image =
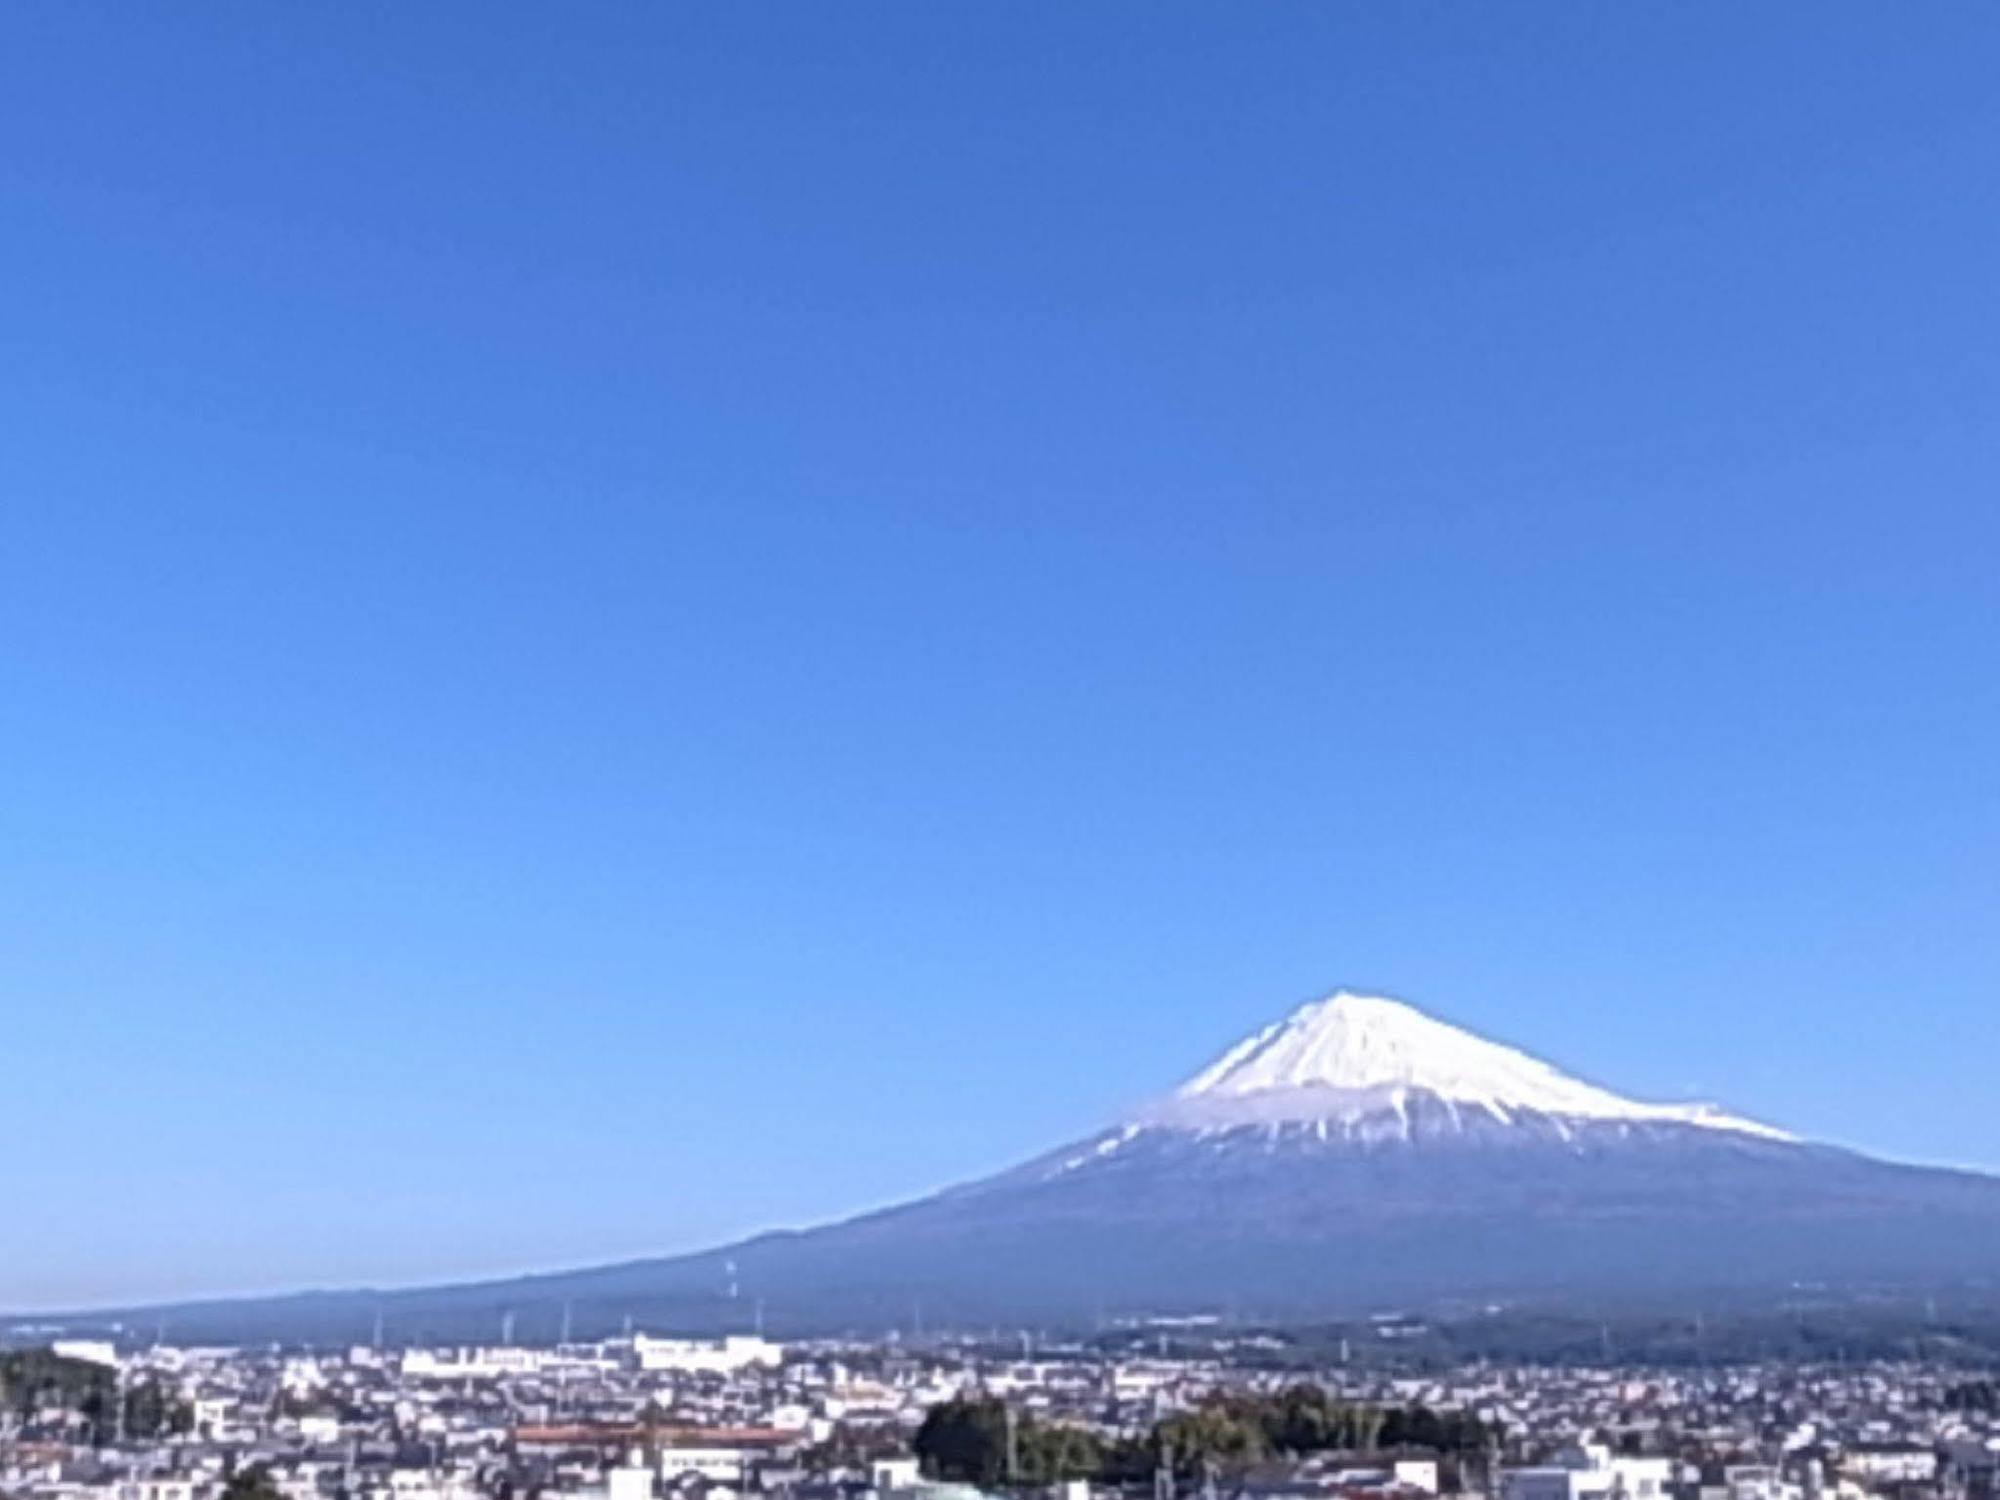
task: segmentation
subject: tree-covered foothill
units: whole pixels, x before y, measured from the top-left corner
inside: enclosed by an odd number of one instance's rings
[[[1338,1451],[1424,1450],[1448,1457],[1483,1454],[1498,1434],[1467,1412],[1432,1410],[1424,1406],[1384,1407],[1338,1401],[1316,1385],[1298,1384],[1274,1394],[1217,1393],[1195,1407],[1161,1420],[1145,1436],[1106,1442],[1085,1429],[1015,1413],[1010,1434],[1008,1406],[994,1398],[960,1398],[931,1408],[914,1441],[917,1454],[933,1477],[981,1485],[1042,1484],[1065,1478],[1090,1478],[1109,1482],[1142,1478],[1164,1461],[1184,1476],[1237,1468],[1269,1458]]]

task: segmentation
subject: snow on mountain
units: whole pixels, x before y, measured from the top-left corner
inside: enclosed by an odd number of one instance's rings
[[[1342,991],[1302,1006],[1287,1017],[1238,1043],[1144,1115],[1139,1124],[1208,1128],[1292,1122],[1352,1122],[1382,1115],[1407,1120],[1413,1107],[1442,1108],[1454,1122],[1470,1111],[1503,1125],[1530,1120],[1689,1126],[1788,1141],[1795,1138],[1769,1126],[1696,1103],[1655,1104],[1632,1100],[1563,1073],[1536,1058],[1432,1018],[1400,1000]]]

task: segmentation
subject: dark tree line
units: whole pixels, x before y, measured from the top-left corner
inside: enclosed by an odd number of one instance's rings
[[[59,1356],[46,1349],[27,1349],[0,1353],[0,1406],[20,1418],[39,1410],[82,1411],[88,1402],[105,1400],[116,1387],[113,1373],[100,1365]]]
[[[221,1493],[220,1500],[283,1500],[283,1495],[265,1464],[253,1464],[238,1470],[230,1476]]]
[[[1483,1454],[1498,1434],[1467,1412],[1435,1411],[1421,1405],[1382,1407],[1337,1401],[1316,1385],[1298,1384],[1270,1396],[1218,1392],[1193,1409],[1163,1419],[1142,1437],[1107,1441],[1082,1428],[1011,1412],[1003,1401],[985,1397],[956,1399],[931,1408],[915,1438],[916,1453],[933,1476],[984,1486],[1006,1483],[1043,1484],[1070,1477],[1110,1482],[1143,1478],[1165,1461],[1185,1478],[1212,1468],[1237,1468],[1269,1457],[1336,1451],[1424,1450],[1448,1457]]]
[[[1095,1434],[1079,1427],[1041,1420],[1027,1413],[1012,1413],[1004,1402],[991,1398],[960,1398],[930,1408],[914,1440],[915,1453],[933,1476],[983,1486],[994,1486],[1004,1483],[1045,1484],[1067,1479],[1096,1477],[1104,1471],[1107,1452]]]
[[[149,1437],[190,1430],[193,1412],[164,1386],[151,1379],[126,1388],[121,1395],[115,1373],[100,1364],[60,1356],[45,1348],[0,1352],[0,1408],[18,1425],[25,1425],[41,1414],[71,1414],[87,1422],[96,1441],[108,1439],[121,1425],[128,1436]]]
[[[1944,1392],[1944,1403],[1947,1409],[1990,1414],[2000,1410],[2000,1386],[1990,1379],[1974,1379],[1955,1384]]]

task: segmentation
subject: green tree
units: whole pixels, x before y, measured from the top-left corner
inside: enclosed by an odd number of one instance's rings
[[[1041,1421],[1029,1415],[1010,1412],[1005,1402],[985,1397],[956,1399],[931,1408],[913,1440],[913,1448],[929,1474],[939,1478],[988,1487],[1010,1482],[1037,1486],[1067,1479],[1099,1477],[1107,1466],[1103,1446],[1092,1432],[1072,1424]]]
[[[1030,1420],[1021,1424],[1015,1437],[1020,1461],[1018,1478],[1022,1483],[1047,1484],[1069,1479],[1086,1479],[1098,1476],[1105,1465],[1102,1447],[1095,1435],[1085,1429],[1065,1423],[1048,1423]]]
[[[1176,1472],[1185,1476],[1199,1475],[1211,1464],[1219,1468],[1237,1467],[1265,1457],[1270,1449],[1260,1412],[1253,1404],[1226,1398],[1213,1398],[1202,1405],[1164,1420],[1154,1428],[1153,1450],[1170,1452]]]
[[[1008,1414],[1004,1403],[992,1398],[959,1398],[931,1407],[913,1440],[913,1448],[927,1473],[934,1477],[982,1486],[996,1484],[1006,1475]],[[249,1497],[227,1497],[227,1500],[249,1500]]]
[[[1184,1479],[1209,1471],[1238,1469],[1273,1454],[1418,1447],[1446,1456],[1484,1456],[1493,1434],[1471,1413],[1433,1410],[1421,1405],[1388,1408],[1337,1401],[1317,1386],[1302,1382],[1269,1396],[1216,1391],[1195,1407],[1162,1419],[1145,1437],[1102,1440],[1085,1429],[1018,1414],[1011,1416],[1005,1403],[988,1397],[955,1399],[930,1409],[913,1444],[928,1474],[988,1488],[1007,1481],[1043,1485],[1070,1477],[1122,1484],[1143,1481],[1164,1457]]]
[[[25,1423],[38,1413],[72,1413],[89,1420],[93,1431],[107,1435],[115,1412],[116,1384],[114,1373],[104,1366],[56,1355],[50,1349],[28,1349],[0,1353],[0,1409],[12,1415],[17,1423]]]
[[[192,1431],[193,1410],[156,1380],[150,1380],[132,1387],[125,1395],[125,1431],[135,1437],[155,1437]]]
[[[221,1492],[220,1500],[284,1500],[267,1466],[261,1464],[253,1464],[232,1474]]]

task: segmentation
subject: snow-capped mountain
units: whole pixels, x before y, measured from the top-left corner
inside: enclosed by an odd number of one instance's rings
[[[1205,1154],[1213,1164],[1232,1153],[1313,1155],[1402,1148],[1509,1150],[1559,1149],[1575,1156],[1602,1145],[1680,1142],[1686,1150],[1737,1143],[1804,1144],[1787,1131],[1705,1104],[1636,1101],[1564,1073],[1543,1060],[1443,1022],[1400,1000],[1342,990],[1313,1001],[1232,1046],[1175,1090],[1120,1124],[1028,1168],[1049,1177],[1105,1167],[1116,1157]]]
[[[901,1205],[810,1230],[770,1234],[708,1252],[508,1281],[384,1293],[346,1293],[98,1313],[95,1321],[168,1322],[188,1339],[360,1338],[379,1314],[402,1337],[481,1338],[504,1311],[529,1326],[611,1329],[627,1318],[657,1327],[741,1326],[743,1297],[756,1299],[774,1329],[877,1328],[907,1324],[919,1307],[931,1324],[1090,1320],[1117,1313],[1232,1310],[1270,1320],[1515,1296],[1625,1303],[1773,1292],[1803,1282],[1836,1287],[1960,1284],[2000,1278],[2000,1178],[1895,1164],[1800,1140],[1774,1127],[1703,1104],[1637,1102],[1392,1000],[1342,992],[1304,1006],[1241,1042],[1134,1117],[1008,1171]],[[674,1152],[661,1149],[654,1181],[671,1194]],[[971,1070],[966,1088],[1012,1086]]]
[[[1232,1047],[1150,1112],[1144,1122],[1213,1128],[1276,1123],[1332,1124],[1348,1135],[1380,1123],[1370,1134],[1411,1136],[1424,1120],[1441,1121],[1446,1134],[1493,1126],[1657,1125],[1674,1124],[1783,1140],[1794,1139],[1783,1131],[1701,1104],[1643,1104],[1570,1076],[1520,1051],[1441,1022],[1398,1000],[1343,991],[1305,1005]]]

